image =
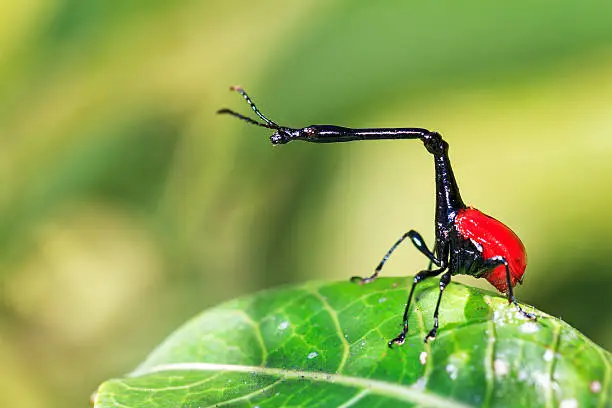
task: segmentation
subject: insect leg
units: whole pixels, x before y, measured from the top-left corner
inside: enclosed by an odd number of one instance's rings
[[[367,277],[363,277],[355,276],[351,278],[351,282],[356,282],[360,284],[365,284],[374,281],[378,276],[386,262],[394,251],[405,239],[409,237],[416,248],[430,260],[430,265],[427,269],[431,270],[431,264],[434,263],[439,266],[439,261],[435,257],[433,253],[429,250],[422,237],[419,233],[413,230],[410,230],[397,240],[394,244],[388,251],[382,259],[371,276]]]
[[[430,258],[430,260],[427,268],[428,270],[432,270],[434,262],[434,259]],[[434,255],[436,252],[436,250],[437,244],[434,244],[434,246],[432,252]]]
[[[451,275],[450,271],[441,276],[439,285],[440,287],[440,291],[436,306],[434,313],[434,325],[433,327],[424,339],[425,344],[430,340],[435,339],[439,325],[439,318],[438,320],[439,312],[439,308],[441,301],[442,295],[446,287],[451,281]]]
[[[513,293],[513,288],[511,282],[511,275],[508,262],[505,258],[500,256],[496,256],[488,259],[485,261],[485,265],[491,268],[501,265],[505,265],[506,276],[507,290],[507,294],[509,303],[513,303],[516,307],[519,313],[525,317],[531,319],[536,319],[536,316],[534,314],[523,311],[522,309],[516,300]]]
[[[426,279],[431,277],[436,276],[443,272],[448,267],[444,266],[434,270],[425,270],[421,271],[415,275],[411,289],[408,297],[406,306],[404,311],[403,320],[403,329],[399,335],[387,343],[390,348],[395,344],[400,345],[404,343],[406,335],[408,331],[408,318],[410,306],[414,291],[417,284]]]
[[[430,261],[428,268],[428,270],[432,270],[432,264],[437,264],[435,265],[440,266],[439,260],[435,258],[434,252],[429,250],[422,237],[418,232],[412,230],[408,232],[408,233],[413,244],[421,253],[427,257]],[[434,249],[435,251],[435,244]]]

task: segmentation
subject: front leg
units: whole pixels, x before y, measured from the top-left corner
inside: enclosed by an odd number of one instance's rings
[[[404,343],[406,335],[408,331],[408,318],[410,306],[414,291],[417,284],[426,279],[430,277],[436,276],[443,272],[447,268],[445,264],[444,266],[438,269],[432,270],[424,270],[419,272],[414,278],[413,282],[407,301],[403,317],[403,329],[399,335],[387,343],[390,348],[395,344],[401,345]]]
[[[376,279],[381,271],[384,265],[394,251],[408,236],[416,248],[430,260],[428,270],[432,270],[432,264],[440,265],[440,262],[435,257],[433,252],[429,250],[422,237],[419,233],[413,230],[410,230],[397,240],[393,246],[388,251],[382,259],[371,276],[367,277],[363,277],[355,276],[351,278],[351,282],[362,284],[370,283]]]
[[[438,317],[439,313],[439,308],[441,301],[442,295],[445,289],[451,280],[451,273],[452,272],[448,271],[441,277],[439,285],[439,289],[440,291],[434,313],[434,325],[433,327],[424,339],[425,344],[430,340],[434,340],[436,336],[439,325],[439,321]]]

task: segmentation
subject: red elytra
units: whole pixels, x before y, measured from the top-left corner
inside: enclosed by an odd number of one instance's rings
[[[525,248],[517,235],[504,224],[474,208],[468,207],[459,211],[455,219],[455,224],[460,235],[477,243],[482,247],[482,255],[485,260],[497,256],[505,257],[509,265],[512,288],[518,283],[522,283],[522,279],[527,263]],[[506,271],[504,265],[500,265],[483,275],[497,290],[503,293],[507,291]]]

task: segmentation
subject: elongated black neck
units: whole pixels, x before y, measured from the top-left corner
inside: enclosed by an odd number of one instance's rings
[[[465,207],[460,195],[448,154],[448,145],[439,133],[420,128],[377,128],[355,129],[329,125],[314,125],[300,129],[282,128],[271,137],[271,141],[276,144],[287,143],[294,140],[301,140],[316,143],[332,143],[362,140],[409,139],[420,139],[424,144],[426,148],[434,157],[436,185],[436,219],[437,223],[446,225],[453,220],[458,210]]]
[[[443,154],[439,155],[434,155],[435,175],[436,183],[436,222],[447,225],[453,222],[458,210],[466,207],[461,197],[448,155],[449,154]]]
[[[422,138],[424,134],[428,133],[428,130],[420,128],[366,128],[356,129],[330,125],[313,125],[303,129],[307,134],[310,130],[310,135],[302,140],[317,143],[328,143],[345,142],[359,140],[419,139]]]

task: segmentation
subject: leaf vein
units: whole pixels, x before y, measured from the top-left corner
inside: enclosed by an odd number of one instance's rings
[[[432,348],[429,342],[423,342],[425,349],[427,353],[427,359],[425,364],[424,373],[423,375],[427,383],[429,379],[433,365],[433,357]],[[423,312],[419,306],[418,302],[415,302],[415,309],[420,333],[422,338],[424,339],[427,333]]]
[[[341,405],[338,406],[338,408],[348,408],[352,406],[356,403],[358,402],[369,393],[369,390],[365,389],[363,389],[351,398]]]
[[[488,340],[486,353],[487,353],[485,360],[484,359],[485,365],[485,373],[487,381],[483,403],[483,407],[491,406],[491,400],[493,392],[495,378],[494,373],[495,345],[496,337],[495,322],[491,319],[488,323],[490,332],[490,335]]]
[[[465,408],[470,407],[458,401],[410,387],[388,382],[381,380],[353,377],[335,373],[315,372],[266,367],[209,363],[174,363],[158,365],[150,368],[145,372],[139,373],[143,375],[171,371],[210,371],[239,372],[272,376],[277,376],[287,379],[311,380],[317,382],[326,382],[365,389],[374,394],[386,396],[398,400],[436,408]]]
[[[601,357],[606,368],[605,371],[604,378],[602,382],[600,402],[599,403],[599,407],[605,407],[609,396],[608,389],[610,385],[611,373],[611,365],[609,361],[604,354],[603,349],[599,348],[598,347],[598,351]]]
[[[264,387],[258,389],[252,392],[239,397],[224,401],[213,404],[202,408],[213,408],[218,407],[227,406],[236,402],[248,399],[259,394],[263,393],[281,383],[282,383],[282,379],[279,379],[268,385]]]
[[[323,306],[323,307],[329,314],[332,320],[337,332],[339,338],[343,347],[343,352],[342,357],[337,369],[338,374],[342,371],[348,360],[350,352],[350,346],[342,331],[341,325],[338,316],[337,312],[333,309],[322,294],[317,290],[313,290],[312,294],[318,298]]]
[[[557,353],[559,349],[562,326],[557,324],[554,332],[552,352],[553,353],[552,358],[549,365],[548,374],[549,382],[548,387],[546,391],[546,407],[554,407],[553,394],[554,368],[556,364],[557,358]]]
[[[239,311],[246,321],[253,329],[257,341],[260,346],[262,355],[261,356],[262,360],[261,365],[265,365],[267,361],[268,355],[268,351],[262,334],[260,325],[254,320],[244,311]]]
[[[149,392],[168,391],[172,391],[192,388],[203,384],[217,378],[220,374],[216,374],[212,376],[205,379],[182,385],[163,387],[158,388],[138,387],[132,386],[124,382],[119,383],[125,388],[134,391]]]
[[[337,311],[340,313],[346,311],[358,303],[362,303],[366,300],[373,297],[380,297],[381,294],[389,295],[395,292],[402,292],[402,293],[406,292],[406,288],[401,288],[394,288],[384,289],[379,291],[375,291],[367,293],[354,300],[347,303],[341,308]]]

